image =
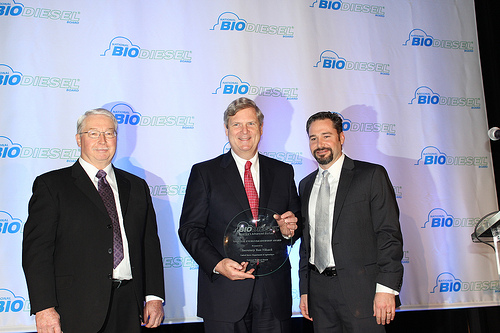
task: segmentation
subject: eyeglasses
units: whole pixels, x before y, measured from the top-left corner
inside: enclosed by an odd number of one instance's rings
[[[79,134],[87,134],[89,138],[94,139],[98,139],[102,133],[103,134],[106,139],[112,139],[116,138],[117,133],[114,131],[106,131],[102,132],[94,130],[89,130],[91,131],[82,132]]]

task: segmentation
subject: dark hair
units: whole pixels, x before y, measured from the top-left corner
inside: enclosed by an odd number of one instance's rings
[[[316,113],[309,117],[306,124],[306,131],[309,135],[309,129],[311,125],[314,121],[328,119],[332,120],[333,126],[337,131],[337,134],[340,134],[343,130],[343,129],[342,125],[343,121],[339,114],[334,112],[326,111],[321,111]]]
[[[254,108],[256,112],[260,127],[262,126],[264,118],[263,114],[254,101],[248,98],[244,97],[240,97],[230,103],[224,113],[224,123],[227,129],[228,125],[229,117],[233,116],[239,111],[248,108]]]

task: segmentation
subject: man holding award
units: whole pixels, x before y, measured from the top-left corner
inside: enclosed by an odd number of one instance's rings
[[[204,318],[205,333],[246,332],[290,332],[292,304],[290,266],[287,256],[287,248],[297,236],[297,216],[300,206],[295,184],[292,166],[274,159],[258,154],[258,146],[262,133],[264,116],[255,103],[247,98],[239,98],[229,104],[224,114],[225,131],[231,147],[230,151],[211,160],[196,164],[192,168],[188,183],[180,219],[179,236],[184,246],[199,265],[198,288],[198,316]]]

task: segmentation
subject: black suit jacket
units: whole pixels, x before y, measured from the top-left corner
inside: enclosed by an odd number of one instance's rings
[[[373,302],[377,282],[398,292],[401,288],[403,274],[402,257],[402,237],[399,221],[399,212],[393,188],[385,169],[379,165],[353,160],[346,156],[342,168],[335,200],[334,209],[332,246],[339,280],[344,294],[348,300],[351,312],[357,317],[369,317],[373,315]],[[305,221],[300,253],[300,267],[299,272],[301,294],[307,294],[309,287],[309,277],[310,271],[308,266],[310,249],[310,240],[308,214],[309,199],[316,175],[318,171],[316,170],[301,181],[299,185],[299,192],[302,204],[302,213]],[[315,301],[308,297],[310,303]]]
[[[29,205],[29,215],[24,229],[23,242],[23,266],[29,291],[32,314],[50,307],[55,307],[61,317],[63,331],[85,333],[98,331],[103,325],[110,299],[113,267],[111,221],[96,188],[80,164],[76,162],[73,166],[44,174],[36,178],[33,187],[33,193]],[[118,187],[125,231],[128,240],[134,287],[137,298],[138,317],[141,314],[145,295],[154,295],[164,298],[163,267],[155,214],[146,181],[115,167],[115,174]]]
[[[227,224],[240,212],[250,208],[242,180],[232,156],[229,152],[214,159],[193,165],[189,179],[180,220],[179,236],[186,249],[200,266],[198,277],[198,315],[204,319],[231,322],[235,322],[241,319],[247,310],[250,301],[255,280],[251,279],[232,281],[221,275],[212,273],[214,268],[224,257],[223,240]],[[259,154],[260,182],[259,206],[271,209],[280,214],[290,210],[298,215],[300,205],[294,181],[293,168],[287,164]],[[271,303],[273,313],[278,319],[283,320],[291,317],[291,288],[290,265],[288,260],[281,268],[272,274],[257,278],[263,281]]]

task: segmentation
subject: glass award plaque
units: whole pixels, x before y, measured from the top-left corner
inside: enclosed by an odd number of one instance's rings
[[[248,262],[247,270],[255,268],[254,276],[263,276],[268,275],[278,270],[287,260],[293,240],[284,238],[276,220],[273,216],[278,213],[266,208],[258,208],[258,218],[254,220],[250,209],[245,210],[235,216],[226,227],[224,238],[224,250],[227,257],[234,260],[239,263]]]

